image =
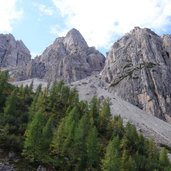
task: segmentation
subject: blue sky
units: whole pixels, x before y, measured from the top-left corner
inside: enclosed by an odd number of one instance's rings
[[[71,29],[74,28],[78,29],[86,40],[89,46],[94,46],[104,53],[108,51],[113,42],[124,34],[128,32],[136,26],[152,28],[158,34],[171,34],[171,0],[43,0],[4,0],[6,1],[0,0],[0,33],[12,33],[16,38],[22,40],[30,50],[33,56],[42,53],[44,49],[54,41],[56,37],[63,36]]]

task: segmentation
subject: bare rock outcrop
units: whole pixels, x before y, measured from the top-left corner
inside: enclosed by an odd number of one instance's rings
[[[56,39],[53,44],[48,47],[39,58],[38,62],[44,64],[46,72],[45,73],[44,78],[49,81],[54,80],[63,80],[66,82],[71,82],[82,79],[86,77],[91,75],[92,73],[96,71],[100,71],[103,69],[105,60],[104,56],[100,53],[93,47],[88,47],[87,43],[86,42],[78,30],[74,29],[73,29],[67,33],[66,37],[61,37]]]
[[[69,31],[65,37],[60,37],[55,40],[54,43],[47,47],[41,55],[37,57],[33,60],[26,66],[24,66],[24,71],[26,72],[22,73],[23,69],[13,71],[14,78],[15,77],[19,80],[23,80],[31,78],[39,78],[44,79],[48,81],[62,80],[66,82],[71,82],[79,80],[85,78],[95,72],[100,71],[103,69],[105,61],[105,57],[98,51],[93,47],[89,47],[83,37],[78,30],[74,29],[73,29]]]
[[[101,73],[102,78],[107,81],[110,85],[109,89],[114,93],[123,99],[156,116],[171,123],[171,45],[171,37],[167,35],[162,37],[159,36],[149,29],[145,28],[143,29],[136,27],[129,33],[128,33],[115,43],[113,45],[107,56],[105,67]]]
[[[8,67],[15,67],[21,65],[27,64],[31,59],[30,51],[27,48],[21,40],[20,41],[16,40],[15,39],[12,34],[0,34],[0,65],[1,69],[3,67],[7,68]]]

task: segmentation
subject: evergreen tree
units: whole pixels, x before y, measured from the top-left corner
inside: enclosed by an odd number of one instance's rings
[[[42,138],[41,143],[42,141],[41,146],[42,153],[41,156],[42,156],[41,159],[42,163],[48,164],[49,165],[53,162],[50,151],[50,146],[52,139],[54,126],[53,123],[53,119],[51,118],[50,117],[47,121],[47,122],[43,128],[42,131],[41,140]]]
[[[99,131],[103,134],[108,134],[108,133],[110,129],[111,115],[109,103],[109,100],[105,100],[102,105],[102,110],[101,108],[99,119],[99,123],[98,128],[99,126]]]
[[[116,117],[112,118],[111,123],[111,127],[113,130],[113,135],[118,136],[120,137],[118,138],[122,138],[125,132],[123,131],[125,130],[123,126],[123,122],[120,116],[114,116]]]
[[[162,169],[163,168],[164,170],[164,166],[165,167],[169,166],[170,163],[168,158],[167,155],[167,151],[163,146],[160,151],[159,157],[159,161]],[[171,170],[171,167],[170,168]]]
[[[38,111],[34,116],[34,117],[31,123],[29,124],[25,134],[26,138],[25,139],[23,152],[23,156],[28,159],[28,160],[32,162],[41,161],[42,151],[42,133],[44,126],[46,122],[46,120],[44,114],[42,112]]]
[[[121,171],[136,171],[136,164],[134,160],[133,160],[131,156],[129,156],[128,152],[125,150],[124,150],[122,155],[121,162]]]
[[[93,97],[91,101],[90,102],[89,107],[90,117],[92,117],[94,121],[95,126],[98,127],[99,123],[99,119],[100,105],[100,101],[96,98],[98,97]]]
[[[18,151],[21,147],[21,136],[18,135],[20,135],[19,128],[21,123],[18,121],[20,120],[19,117],[20,117],[17,110],[17,97],[16,92],[17,94],[17,89],[15,89],[9,97],[8,95],[8,97],[5,104],[3,117],[1,118],[2,122],[3,129],[1,131],[5,132],[4,133],[4,141],[6,141],[5,145],[4,143],[5,148],[10,147],[9,151],[10,150],[14,150]]]
[[[136,152],[138,150],[137,143],[139,139],[137,132],[135,127],[128,122],[126,126],[124,136],[121,143],[121,146],[123,150],[127,150],[131,153]]]
[[[10,86],[7,81],[8,81],[8,72],[4,72],[0,71],[0,115],[3,111],[3,108],[5,104],[6,98],[9,94],[8,93],[10,90]]]
[[[59,125],[55,130],[54,133],[51,146],[52,146],[53,152],[53,153],[58,155],[58,154],[62,156],[64,155],[72,157],[72,150],[73,146],[72,142],[74,142],[74,140],[75,130],[78,124],[78,119],[79,121],[80,114],[78,110],[77,106],[73,108],[62,120]]]
[[[120,153],[119,144],[120,142],[118,137],[113,137],[112,141],[110,141],[107,147],[104,159],[102,161],[102,170],[107,171],[120,171]]]
[[[88,133],[88,131],[90,128],[90,123],[88,119],[90,119],[86,116],[88,115],[83,115],[81,119],[79,120],[78,125],[75,130],[74,139],[73,157],[72,157],[75,162],[76,162],[78,166],[77,167],[78,170],[84,170],[82,169],[86,167],[86,160],[89,160],[87,159],[86,146],[86,137]]]
[[[89,170],[93,170],[94,167],[94,169],[97,168],[95,169],[99,168],[100,158],[100,145],[98,139],[97,130],[95,126],[94,126],[90,128],[88,134],[87,138],[86,139],[87,158],[87,167]]]
[[[3,122],[7,123],[16,125],[15,124],[15,122],[16,118],[15,118],[17,114],[17,108],[16,110],[17,106],[17,100],[16,91],[17,91],[16,88],[8,98],[5,105],[4,112],[4,119],[5,121]]]

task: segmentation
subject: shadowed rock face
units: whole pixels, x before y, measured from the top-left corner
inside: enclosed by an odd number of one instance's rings
[[[131,32],[127,34],[115,43],[113,45],[107,56],[105,67],[101,73],[103,79],[110,83],[110,90],[125,100],[139,107],[147,112],[151,113],[160,118],[171,122],[171,45],[171,36],[166,36],[160,37],[153,32],[149,29],[142,29],[136,26]]]
[[[63,80],[68,83],[79,80],[85,78],[93,73],[97,71],[101,71],[103,69],[105,61],[105,57],[98,51],[93,47],[89,47],[84,39],[80,33],[80,32],[75,29],[70,30],[65,37],[61,37],[56,39],[53,44],[46,48],[44,52],[33,60],[26,66],[24,66],[24,73],[22,68],[18,69],[12,72],[13,76],[19,80],[23,80],[31,78],[42,78],[48,81]]]
[[[14,67],[28,63],[31,59],[30,51],[28,50],[22,41],[16,41],[12,34],[0,34],[0,67]]]

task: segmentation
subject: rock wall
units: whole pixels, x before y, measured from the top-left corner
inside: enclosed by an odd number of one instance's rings
[[[0,34],[0,67],[14,67],[28,63],[31,59],[30,51],[28,50],[22,41],[16,41],[12,34]]]
[[[62,80],[68,83],[79,80],[91,75],[92,73],[101,71],[103,69],[105,61],[105,57],[98,51],[93,47],[89,47],[84,39],[78,30],[74,29],[70,30],[65,37],[60,37],[55,40],[54,43],[47,47],[41,55],[37,57],[22,68],[14,70],[11,73],[16,80],[24,80],[32,78],[39,78],[44,79],[48,81]]]
[[[154,115],[164,120],[171,122],[171,45],[171,36],[166,36],[160,37],[149,29],[136,27],[129,33],[128,33],[115,43],[113,45],[107,56],[105,67],[101,73],[103,79],[107,81],[110,85],[109,90],[116,94],[125,100]]]
[[[66,37],[61,37],[56,39],[53,44],[46,48],[46,49],[40,57],[38,57],[38,63],[42,63],[45,65],[45,69],[46,71],[44,75],[44,78],[49,81],[54,80],[63,80],[66,82],[71,82],[85,78],[88,76],[90,76],[93,72],[97,71],[101,71],[104,67],[105,57],[93,47],[88,47],[87,43],[86,42],[78,30],[74,29],[73,29],[67,33]]]

